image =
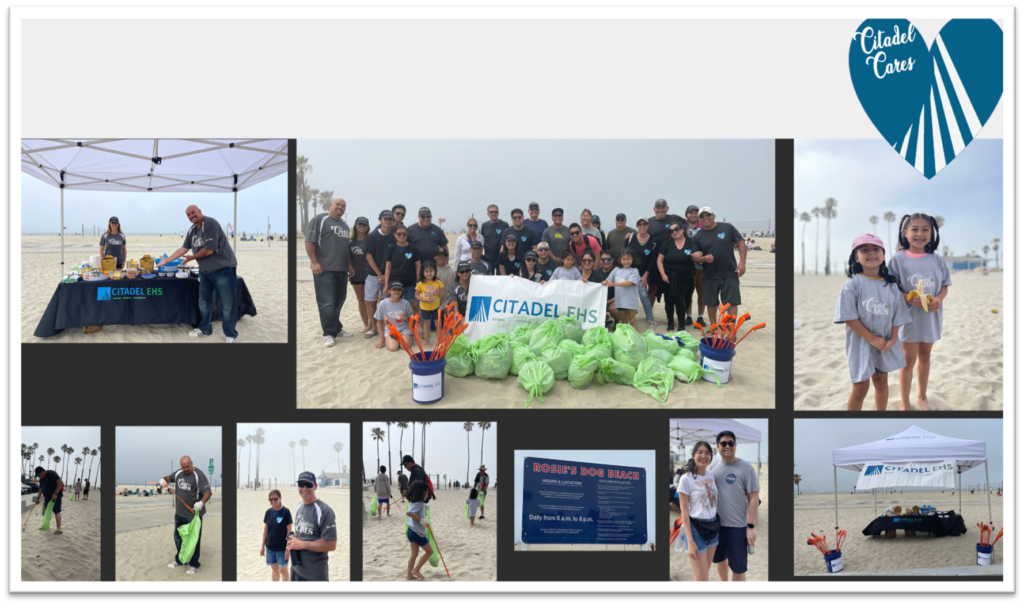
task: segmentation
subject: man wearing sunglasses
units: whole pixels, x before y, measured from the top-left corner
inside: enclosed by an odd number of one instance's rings
[[[532,228],[525,226],[523,218],[523,211],[517,208],[512,210],[511,217],[513,221],[513,225],[510,232],[516,236],[517,244],[517,248],[520,254],[525,254],[525,252],[536,249],[539,239]]]
[[[551,256],[556,259],[560,258],[563,249],[569,240],[569,228],[563,226],[564,212],[562,208],[555,208],[552,212],[552,226],[545,229],[541,241],[547,243],[550,247]],[[541,261],[544,261],[542,254]],[[538,253],[540,252],[538,247]]]
[[[601,243],[597,238],[584,231],[581,225],[574,223],[569,227],[570,240],[568,244],[569,249],[576,255],[576,264],[580,266],[580,255],[588,249],[592,250],[597,258],[601,253]]]
[[[552,275],[553,271],[561,265],[553,255],[552,252],[553,249],[548,242],[542,241],[538,246],[537,250],[538,258],[536,270],[542,275],[542,281],[548,281]],[[548,231],[552,230],[549,227]],[[568,233],[568,228],[565,232]]]
[[[693,238],[695,248],[691,254],[694,260],[703,264],[702,287],[711,325],[717,323],[717,311],[720,304],[731,304],[726,313],[739,317],[738,311],[741,301],[739,280],[744,275],[747,250],[745,245],[738,245],[740,259],[738,265],[733,252],[735,245],[744,242],[743,236],[733,225],[726,223],[717,223],[714,211],[709,207],[704,207],[698,210],[702,228]]]
[[[705,328],[709,327],[704,321],[703,316],[705,309],[705,303],[703,293],[703,264],[695,262],[694,286],[697,296],[698,317],[695,322],[691,320],[692,302],[691,300],[691,307],[687,309],[687,316],[685,324],[687,326],[696,324]],[[693,240],[696,236],[703,228],[699,218],[699,208],[695,205],[689,205],[685,211],[687,237]],[[694,330],[700,330],[695,325]]]
[[[536,241],[539,242],[542,240],[544,232],[548,228],[548,223],[544,220],[539,218],[540,209],[538,202],[531,202],[528,207],[529,219],[524,220],[524,224],[528,227],[534,230],[536,237]]]
[[[422,259],[431,259],[441,246],[447,248],[449,242],[442,228],[432,224],[432,213],[428,207],[420,207],[418,214],[419,222],[407,227],[409,234],[409,243],[415,246],[419,252]]]
[[[498,270],[500,251],[504,239],[504,235],[510,227],[507,223],[499,218],[499,209],[497,205],[492,204],[487,207],[488,220],[481,225],[480,232],[483,238],[483,250],[482,257],[487,263],[491,274],[497,274]]]
[[[328,553],[336,549],[337,539],[337,525],[334,511],[325,503],[316,497],[317,482],[314,474],[305,470],[298,478],[298,489],[302,502],[295,510],[293,528],[294,535],[288,538],[286,556],[290,558],[293,551],[300,551],[300,562],[292,565],[290,581],[328,581]]]
[[[757,535],[755,528],[759,503],[759,484],[757,473],[751,464],[736,457],[737,439],[732,431],[723,431],[716,436],[717,448],[721,456],[721,461],[713,471],[718,493],[718,513],[720,520],[719,545],[715,552],[712,562],[716,564],[720,580],[729,582],[729,571],[732,570],[732,581],[745,581],[747,566],[748,547],[754,547]]]

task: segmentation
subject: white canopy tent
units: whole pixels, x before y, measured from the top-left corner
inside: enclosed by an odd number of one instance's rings
[[[234,214],[233,225],[237,225],[237,206],[238,192],[281,174],[288,169],[288,141],[282,139],[22,139],[22,171],[60,189],[61,201],[61,264],[63,273],[64,257],[64,190],[81,190],[121,192],[232,192],[234,196]],[[237,247],[237,228],[232,246]]]
[[[670,445],[675,446],[680,446],[685,450],[687,444],[692,445],[699,441],[705,441],[714,445],[718,433],[727,430],[733,432],[736,437],[737,444],[758,444],[758,454],[757,467],[759,474],[761,468],[760,451],[761,435],[760,431],[737,421],[729,419],[704,419],[686,418],[686,419],[670,419]],[[711,468],[717,465],[719,459],[717,456],[712,462]]]
[[[988,483],[987,446],[984,441],[963,440],[938,435],[915,426],[911,427],[896,435],[874,442],[833,450],[836,531],[838,531],[838,491],[837,468],[861,472],[867,464],[926,463],[953,460],[959,483],[961,473],[984,463],[987,489]],[[991,497],[987,490],[990,525],[992,522]],[[960,499],[960,509],[962,512],[962,493]]]

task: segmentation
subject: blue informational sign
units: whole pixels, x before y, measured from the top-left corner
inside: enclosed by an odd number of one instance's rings
[[[529,544],[647,544],[646,493],[646,474],[643,468],[536,458],[525,458],[523,481],[522,543]]]

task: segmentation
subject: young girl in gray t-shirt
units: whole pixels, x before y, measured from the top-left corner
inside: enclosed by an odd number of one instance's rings
[[[916,364],[918,388],[917,401],[922,409],[929,410],[927,387],[930,370],[930,356],[933,345],[941,338],[943,317],[942,303],[947,294],[951,281],[949,270],[941,256],[934,254],[939,245],[939,228],[934,218],[926,214],[917,213],[902,216],[898,238],[900,250],[889,260],[888,271],[896,278],[898,287],[908,302],[912,322],[901,326],[899,334],[907,365],[899,373],[902,410],[911,410],[910,394]],[[933,404],[930,409],[938,409]]]

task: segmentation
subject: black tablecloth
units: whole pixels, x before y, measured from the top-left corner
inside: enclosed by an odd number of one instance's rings
[[[200,320],[198,303],[199,282],[197,278],[181,279],[161,276],[153,279],[82,281],[75,283],[59,283],[34,333],[36,337],[44,338],[56,335],[67,329],[98,325],[186,324],[197,326]],[[256,316],[255,305],[242,277],[238,277],[236,300],[239,319],[244,315]],[[213,303],[213,321],[223,319],[219,298],[214,290]]]
[[[863,530],[863,534],[867,536],[884,534],[886,531],[899,529],[931,534],[937,537],[950,536],[957,536],[966,533],[967,529],[963,517],[952,511],[930,515],[913,514],[890,517],[879,517],[875,519]]]

